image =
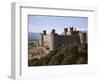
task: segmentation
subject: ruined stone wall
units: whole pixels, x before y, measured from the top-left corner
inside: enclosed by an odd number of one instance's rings
[[[80,45],[80,36],[78,35],[70,35],[72,36],[68,35],[67,36],[63,35],[44,35],[43,38],[43,47],[47,47],[51,50],[57,49],[58,48],[66,46],[69,44],[74,44],[74,43],[78,45]]]
[[[87,37],[85,36],[87,36],[85,32],[81,32],[79,33],[80,39],[81,44],[83,44],[87,43]]]
[[[40,46],[47,48],[50,48],[48,49],[52,50],[62,47],[66,46],[70,44],[74,44],[74,43],[78,45],[86,43],[86,33],[84,33],[80,31],[75,31],[77,30],[73,31],[73,27],[71,27],[68,32],[68,29],[65,28],[64,31],[64,35],[58,35],[57,32],[56,34],[54,29],[53,29],[50,34],[46,34],[46,32],[44,29],[43,33],[40,34]]]
[[[66,36],[60,35],[56,35],[54,39],[54,49],[55,49],[66,46],[69,44],[74,44],[74,43],[78,45],[80,45],[80,36],[79,35],[75,36],[77,35]]]
[[[39,45],[42,46],[44,45],[44,37],[43,33],[40,33]]]
[[[49,47],[50,45],[50,35],[44,35],[44,47]]]

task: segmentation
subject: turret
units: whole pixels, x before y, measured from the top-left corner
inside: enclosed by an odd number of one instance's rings
[[[69,30],[71,32],[73,32],[73,27],[70,27]]]
[[[46,30],[43,30],[43,33],[40,33],[40,46],[44,46],[44,35],[46,35]]]
[[[85,44],[86,42],[86,33],[84,32],[79,32],[80,40],[81,44]]]
[[[43,34],[46,35],[46,30],[43,30]]]
[[[40,33],[40,46],[44,46],[44,34],[42,33]]]
[[[64,28],[64,35],[67,35],[68,29],[69,28]]]
[[[54,29],[50,32],[53,34],[55,34],[55,29]]]
[[[55,30],[54,28],[51,32],[50,37],[50,50],[54,50],[54,44],[55,34]]]
[[[68,33],[70,35],[74,34],[73,33],[73,27],[70,27]]]

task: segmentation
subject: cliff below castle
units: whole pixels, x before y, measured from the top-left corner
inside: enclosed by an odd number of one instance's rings
[[[71,44],[72,45],[65,46],[65,47],[54,50],[49,53],[47,53],[49,54],[45,56],[40,58],[41,59],[37,59],[29,60],[28,64],[29,62],[29,66],[41,66],[56,65],[65,65],[80,64],[87,64],[88,63],[87,44],[82,45],[78,47],[77,45]]]

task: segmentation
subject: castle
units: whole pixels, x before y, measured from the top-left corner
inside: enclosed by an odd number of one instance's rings
[[[63,47],[69,44],[77,44],[78,45],[87,43],[86,42],[86,32],[79,31],[72,27],[71,26],[68,30],[68,28],[64,28],[64,30],[63,34],[59,35],[55,32],[55,29],[52,30],[50,34],[46,34],[46,30],[43,31],[43,33],[40,33],[39,45],[42,47],[46,48],[47,49],[52,50]]]

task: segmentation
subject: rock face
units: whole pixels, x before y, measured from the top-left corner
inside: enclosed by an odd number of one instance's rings
[[[39,47],[31,47],[33,48],[29,49],[28,54],[28,60],[39,59],[42,57],[46,56],[47,54],[47,53],[43,48]]]
[[[66,65],[81,64],[87,64],[88,62],[87,46],[87,44],[82,45],[78,47],[76,46],[78,45],[72,45],[74,44],[66,46],[65,47],[50,51],[46,56],[39,58],[41,59],[35,59],[37,58],[28,61],[28,65],[31,66],[41,66],[56,65]]]
[[[52,50],[63,47],[67,45],[72,44],[74,43],[78,45],[83,44],[85,44],[87,40],[86,39],[86,33],[85,33],[81,31],[73,30],[73,27],[70,27],[69,30],[66,28],[64,28],[64,35],[59,35],[56,33],[55,32],[54,28],[48,36],[46,33],[46,31],[42,31],[44,32],[40,34],[40,38],[39,42],[40,46],[44,47],[48,47],[48,49],[52,51]]]

